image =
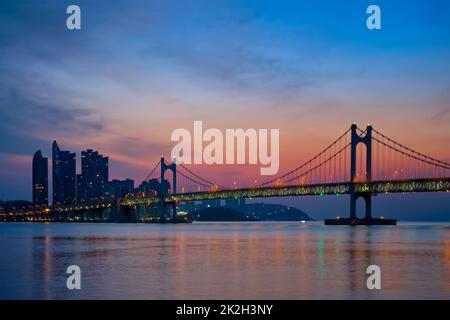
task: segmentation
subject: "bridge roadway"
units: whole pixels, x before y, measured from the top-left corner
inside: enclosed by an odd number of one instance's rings
[[[198,192],[175,194],[169,194],[164,197],[166,203],[193,201],[218,200],[234,198],[254,198],[269,197],[302,196],[337,195],[350,193],[350,188],[352,184],[348,183],[337,183],[306,185],[300,185],[273,187],[257,188],[250,188],[231,190],[223,190],[204,192]],[[450,192],[450,178],[434,178],[432,179],[383,180],[382,181],[362,182],[358,182],[354,183],[356,193],[391,193],[434,192]],[[149,197],[137,197],[124,199],[120,202],[120,206],[149,205],[160,202],[159,197],[155,196]]]
[[[352,184],[348,183],[337,183],[306,185],[300,185],[273,187],[257,188],[250,188],[231,190],[223,190],[204,192],[197,192],[165,195],[164,200],[167,203],[172,203],[192,201],[218,200],[234,198],[257,198],[270,197],[303,196],[338,195],[350,193],[350,189]],[[360,194],[371,193],[402,193],[425,192],[450,192],[450,178],[434,178],[432,179],[389,180],[366,182],[357,182],[353,184],[355,188],[355,192]],[[136,197],[123,199],[118,203],[107,202],[95,204],[68,206],[50,209],[45,212],[32,211],[24,213],[25,215],[43,213],[63,214],[68,213],[92,211],[102,211],[109,208],[128,207],[139,205],[150,205],[159,203],[160,199],[157,195],[147,197]],[[0,217],[10,217],[12,214],[0,214]]]

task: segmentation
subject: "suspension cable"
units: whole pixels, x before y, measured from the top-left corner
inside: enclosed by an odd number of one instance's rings
[[[349,132],[350,132],[351,128],[350,128],[345,132],[338,138],[336,140],[314,157],[309,160],[296,168],[288,172],[283,175],[276,178],[274,178],[261,184],[261,186],[264,186],[271,183],[284,178],[289,175],[301,169],[309,164],[318,158],[337,143],[340,140]]]

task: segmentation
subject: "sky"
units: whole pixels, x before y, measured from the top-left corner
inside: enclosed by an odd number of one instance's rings
[[[363,126],[369,122],[378,130],[422,152],[450,162],[450,25],[448,1],[355,0],[351,1],[82,1],[27,1],[0,0],[0,199],[31,199],[31,161],[34,152],[40,148],[45,156],[51,157],[51,142],[56,139],[62,149],[78,152],[91,147],[110,157],[110,178],[142,180],[162,155],[169,156],[174,143],[170,141],[171,132],[178,127],[192,130],[194,120],[202,120],[206,128],[280,128],[280,172],[286,171],[311,157],[355,122]],[[412,215],[425,211],[441,216],[450,211],[449,195],[425,195],[434,206],[422,208],[423,196],[378,200],[379,204]],[[214,166],[204,170],[212,180],[224,183],[231,179],[254,179],[260,168],[255,166]],[[319,216],[333,210],[332,201],[289,199],[294,205],[313,211]],[[66,7],[71,4],[80,5],[82,30],[69,31],[66,27]],[[366,29],[366,9],[372,3],[381,7],[382,30]]]

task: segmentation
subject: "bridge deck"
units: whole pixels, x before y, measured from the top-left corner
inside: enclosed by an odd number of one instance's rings
[[[301,185],[291,186],[256,188],[251,188],[231,190],[223,190],[207,192],[198,192],[178,194],[170,194],[165,197],[165,202],[203,201],[208,200],[220,200],[234,198],[249,198],[272,197],[299,196],[334,195],[345,194],[349,194],[351,183],[333,183],[331,184]],[[354,183],[355,191],[359,193],[395,193],[418,192],[434,192],[445,191],[449,192],[450,188],[450,178],[440,178],[436,179],[420,179],[398,180],[389,180],[366,182],[360,182]],[[159,202],[159,198],[154,196],[148,197],[125,199],[119,204],[123,206],[140,205],[149,205]]]

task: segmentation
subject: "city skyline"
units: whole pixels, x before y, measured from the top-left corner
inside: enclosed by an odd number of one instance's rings
[[[69,206],[73,204],[78,204],[105,201],[113,196],[121,197],[125,196],[124,189],[134,193],[134,180],[128,178],[123,180],[113,179],[109,180],[109,176],[108,157],[104,156],[97,151],[88,148],[79,152],[81,161],[77,161],[76,152],[66,151],[61,151],[55,139],[52,145],[52,159],[51,166],[48,165],[48,158],[43,157],[41,150],[36,151],[33,157],[32,186],[32,191],[33,195],[32,200],[33,205],[37,207],[46,207],[51,203],[52,206]],[[75,189],[61,186],[68,183],[75,184]],[[50,178],[48,172],[52,171],[50,188],[48,187]],[[28,200],[26,199],[5,199],[8,200]],[[56,163],[57,170],[52,170]]]
[[[115,198],[122,198],[126,196],[134,197],[140,193],[144,196],[149,196],[154,195],[157,190],[162,190],[171,188],[169,184],[161,189],[158,180],[149,177],[154,177],[154,171],[158,168],[159,164],[155,167],[146,179],[136,188],[134,188],[134,180],[128,179],[123,180],[113,179],[109,182],[108,175],[108,158],[98,152],[91,149],[87,149],[80,152],[80,156],[81,174],[76,174],[75,166],[76,162],[76,151],[74,154],[70,151],[61,151],[56,141],[54,141],[52,145],[53,153],[52,158],[52,162],[61,162],[65,164],[73,160],[70,167],[73,167],[73,177],[77,177],[76,184],[77,182],[77,189],[80,181],[79,177],[84,175],[86,181],[94,181],[92,188],[95,189],[94,192],[98,192],[103,196],[100,198],[92,197],[88,200],[85,196],[79,197],[79,190],[76,190],[76,201],[63,203],[63,204],[57,202],[52,204],[52,206],[70,206],[74,204],[93,203],[106,203]],[[409,168],[409,174],[417,175],[417,169],[424,170],[418,177],[423,173],[425,178],[430,174],[434,175],[436,178],[445,176],[440,173],[440,171],[435,170],[431,171],[424,167],[420,166],[415,169],[406,162],[404,167],[406,175],[407,168]],[[392,165],[397,166],[394,164],[389,164],[386,159],[379,163],[379,157],[383,155],[386,156],[386,152],[378,153],[380,147],[376,145],[370,149],[376,154],[372,156],[372,161],[379,165]],[[35,190],[35,176],[34,178],[35,171],[34,169],[36,160],[47,162],[47,158],[43,158],[41,151],[37,150],[33,159],[33,182],[32,189]],[[439,215],[435,215],[433,211],[427,211],[432,213],[427,215],[427,219],[432,221],[438,219],[449,219],[445,212]],[[258,202],[262,201],[264,203],[270,202],[285,203],[289,203],[290,201],[286,201],[276,198],[271,200],[269,199],[251,200],[251,202]],[[426,201],[430,201],[430,198],[439,199],[439,198],[443,199],[441,195],[447,196],[446,193],[439,193],[437,194],[430,194]],[[398,201],[405,202],[406,200],[404,195],[400,194],[400,198],[394,194],[391,197]],[[337,210],[336,203],[336,199],[330,198],[328,201],[335,210]],[[405,161],[400,158],[387,154],[388,159],[390,158],[394,161]],[[95,176],[100,177],[103,173],[103,182],[96,184],[95,180]],[[423,201],[424,197],[417,193],[413,198],[417,198],[419,203]],[[327,148],[331,150],[334,145],[343,145],[335,141],[332,145]],[[338,140],[344,140],[348,141],[348,138],[344,137],[350,130],[346,134],[342,135]],[[389,202],[392,207],[392,199],[389,201],[383,201],[384,208]],[[106,172],[102,173],[102,169],[98,165],[100,164],[104,165]],[[220,201],[213,200],[210,204],[211,205],[218,203],[220,204]],[[385,172],[377,170],[378,174],[385,175]],[[406,220],[410,219],[415,220],[413,216],[407,216]],[[400,176],[396,177],[392,177],[393,181],[398,180]],[[381,137],[379,131],[375,130],[375,134]],[[359,158],[365,157],[364,153],[358,155]],[[379,141],[377,137],[375,137],[373,142],[378,142]],[[342,159],[349,159],[349,157],[343,155]],[[240,187],[235,185],[230,187],[232,189]],[[355,124],[351,126],[357,128],[356,131],[360,130]],[[328,170],[326,166],[325,171],[333,169],[330,165]],[[357,173],[361,169],[357,167],[355,169]],[[67,197],[67,190],[62,193]],[[182,193],[188,190],[177,190]],[[303,205],[309,201],[302,201]],[[268,181],[269,185],[272,185],[272,182]],[[337,169],[337,162],[334,169]],[[183,164],[181,164],[181,168],[184,168]],[[155,177],[159,177],[158,172]],[[181,174],[182,178],[186,174]],[[349,181],[344,178],[344,182]],[[169,183],[166,179],[164,183]],[[86,188],[83,184],[81,188]],[[328,157],[325,153],[324,158]],[[318,159],[319,163],[323,160]],[[341,159],[339,159],[339,168],[340,164]],[[387,179],[391,178],[388,174]],[[384,136],[385,140],[389,138]],[[49,181],[47,176],[45,180]],[[228,188],[222,186],[219,188]],[[433,158],[425,158],[429,160]],[[359,159],[356,163],[360,163]],[[343,166],[344,171],[347,170]],[[165,193],[168,191],[163,191],[161,192]],[[225,201],[225,205],[227,205],[227,201]],[[299,207],[295,203],[294,206]],[[415,158],[410,160],[415,161]],[[316,165],[312,164],[313,168]],[[44,178],[40,177],[41,181]],[[71,181],[70,176],[68,181]],[[342,203],[338,206],[341,207]],[[193,173],[188,171],[187,173]],[[315,173],[314,176],[318,176]],[[337,175],[335,179],[338,179]]]

